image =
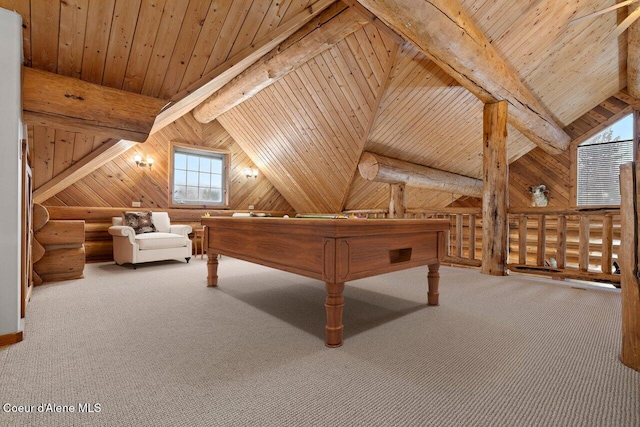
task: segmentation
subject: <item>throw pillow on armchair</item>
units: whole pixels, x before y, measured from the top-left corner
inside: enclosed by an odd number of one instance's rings
[[[141,234],[145,233],[156,232],[157,230],[152,220],[152,212],[123,212],[123,219],[124,225],[128,226],[133,228],[136,234]]]

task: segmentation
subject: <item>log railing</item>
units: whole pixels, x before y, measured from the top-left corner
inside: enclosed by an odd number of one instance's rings
[[[615,273],[613,263],[618,260],[621,233],[620,224],[620,212],[619,208],[611,209],[575,210],[544,208],[511,208],[510,213],[510,239],[508,267],[511,271],[539,274],[560,278],[569,278],[620,284],[620,275]]]
[[[482,238],[481,208],[442,208],[438,209],[406,209],[405,218],[420,218],[424,219],[433,218],[450,218],[451,224],[448,246],[449,250],[445,262],[458,265],[463,265],[477,267],[481,266],[480,254],[482,247],[481,236]]]
[[[620,275],[614,273],[613,262],[618,260],[621,233],[619,209],[609,209],[581,210],[541,208],[512,208],[509,212],[509,251],[507,267],[513,272],[520,272],[562,278],[569,278],[617,284],[620,283]],[[442,208],[438,209],[406,209],[405,218],[450,218],[451,224],[446,262],[451,264],[477,267],[481,266],[482,234],[482,221],[481,208]],[[352,210],[343,212],[370,218],[386,218],[387,210]]]

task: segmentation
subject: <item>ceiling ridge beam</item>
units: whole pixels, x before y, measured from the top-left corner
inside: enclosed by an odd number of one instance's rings
[[[552,116],[502,59],[486,37],[475,25],[456,0],[427,0],[420,2],[404,0],[357,0],[366,8],[411,43],[484,103],[490,103],[506,99],[509,104],[509,122],[524,135],[547,152],[555,156],[569,148],[570,138],[560,127]]]
[[[330,48],[346,37],[370,22],[352,8],[348,8],[342,3],[338,3],[327,10],[299,30],[261,59],[215,93],[192,111],[194,116],[200,123],[208,123],[227,111],[231,109],[282,78],[314,57]]]

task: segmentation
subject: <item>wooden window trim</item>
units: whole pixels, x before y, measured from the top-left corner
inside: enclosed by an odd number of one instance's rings
[[[178,209],[230,209],[229,201],[230,199],[229,193],[230,187],[230,162],[231,154],[229,150],[223,150],[171,141],[168,156],[168,163],[169,167],[168,174],[168,207]],[[223,204],[208,205],[204,204],[200,205],[194,204],[177,204],[173,203],[174,161],[174,151],[175,147],[208,153],[225,154],[225,175]]]

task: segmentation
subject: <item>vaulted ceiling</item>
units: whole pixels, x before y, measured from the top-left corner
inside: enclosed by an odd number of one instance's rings
[[[307,37],[287,38],[310,20],[309,35],[324,10],[344,19],[365,20],[340,40],[334,40],[290,70],[268,70],[271,82],[216,119],[295,211],[303,212],[332,212],[344,209],[381,207],[388,203],[388,185],[363,180],[356,171],[359,158],[366,151],[480,179],[482,160],[482,102],[414,45],[401,37],[357,3],[314,0],[226,0],[0,0],[0,7],[15,10],[23,16],[24,65],[97,84],[173,102],[163,113],[163,120],[170,122],[191,110],[277,46],[269,55],[275,55]],[[616,40],[605,39],[627,12],[623,10],[570,25],[572,19],[615,4],[615,0],[457,0],[461,8],[487,39],[506,65],[544,107],[561,129],[626,86],[627,43],[625,33]],[[53,168],[35,183],[39,187],[109,140],[89,133],[40,124],[32,137],[67,142],[69,153],[78,145],[74,160]],[[455,195],[425,189],[408,189],[409,207],[448,205]],[[513,127],[509,126],[508,155],[513,162],[537,146]],[[357,11],[346,16],[341,10]]]

